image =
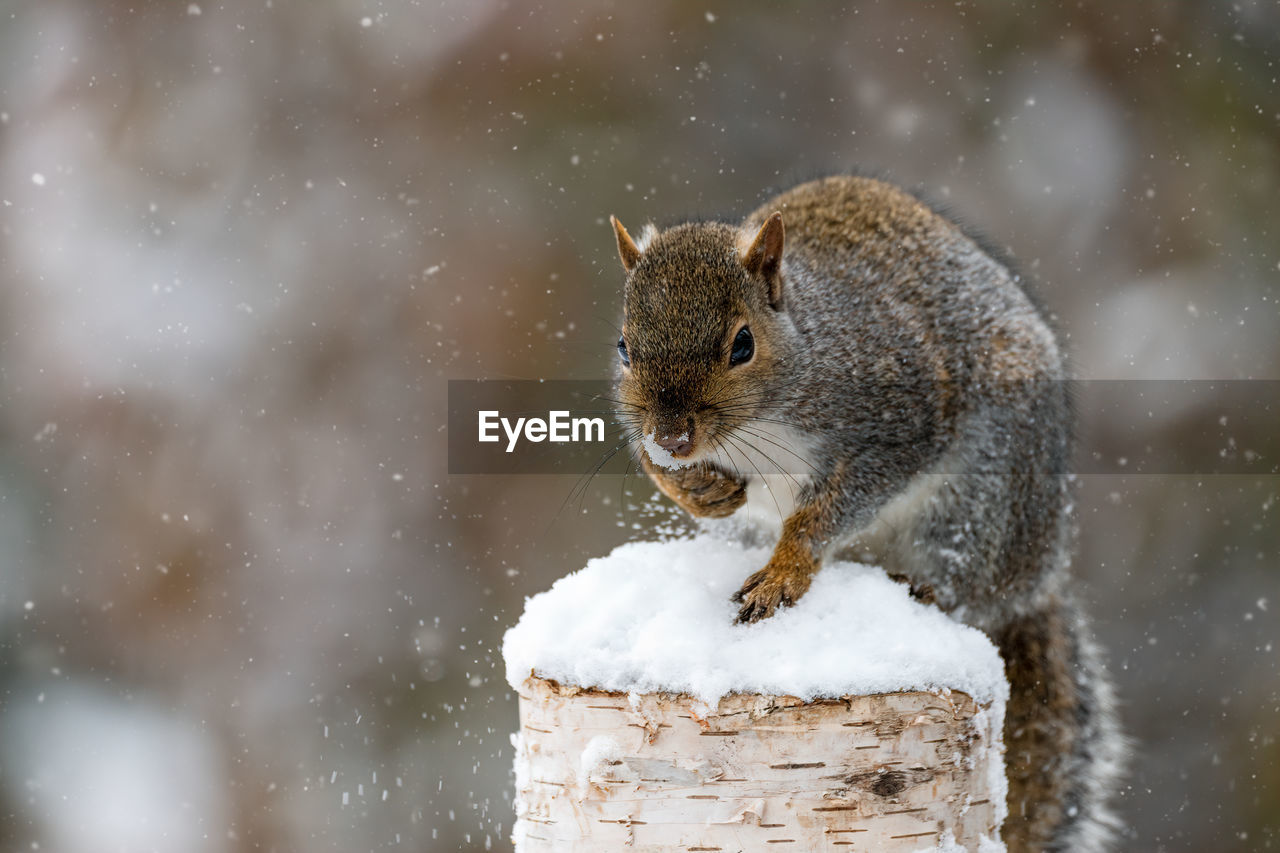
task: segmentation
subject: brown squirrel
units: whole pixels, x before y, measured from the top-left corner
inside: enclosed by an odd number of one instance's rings
[[[1055,335],[1009,269],[956,225],[913,196],[878,179],[840,176],[803,184],[773,198],[738,225],[696,221],[660,231],[650,224],[636,241],[611,218],[626,275],[618,389],[620,416],[635,428],[644,469],[663,493],[695,517],[723,517],[739,512],[778,523],[779,535],[769,564],[748,577],[735,597],[742,623],[764,619],[803,596],[824,558],[843,548],[874,559],[954,617],[987,633],[1001,650],[1011,688],[1005,731],[1010,813],[1002,832],[1010,852],[1107,850],[1117,827],[1109,806],[1124,751],[1105,669],[1069,591],[1072,415],[1063,360]]]

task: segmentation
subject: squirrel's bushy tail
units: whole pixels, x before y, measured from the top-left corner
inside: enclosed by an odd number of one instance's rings
[[[1009,781],[1009,814],[1002,833],[1010,853],[1096,853],[1110,849],[1120,825],[1108,806],[1122,771],[1127,749],[1117,721],[1112,691],[1099,650],[1091,638],[1082,614],[1070,601],[1056,596],[1043,607],[1013,619],[996,638],[1006,665],[1011,691],[1005,726],[1006,762]]]

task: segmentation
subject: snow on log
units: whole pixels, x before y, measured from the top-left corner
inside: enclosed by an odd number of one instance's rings
[[[1001,733],[1007,688],[999,655],[985,635],[915,601],[878,569],[846,563],[828,563],[800,603],[757,625],[736,625],[730,597],[745,577],[768,560],[769,552],[707,537],[624,545],[529,600],[520,622],[506,634],[503,649],[508,679],[519,694],[521,731],[516,737],[517,820],[513,839],[519,853],[634,850],[645,851],[1000,851],[999,827],[1006,813]]]

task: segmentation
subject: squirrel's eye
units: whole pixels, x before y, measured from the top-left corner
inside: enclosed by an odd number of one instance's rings
[[[745,363],[750,360],[754,353],[754,341],[749,328],[744,326],[737,334],[734,339],[729,361],[730,367]]]
[[[620,337],[617,344],[618,353],[623,364],[629,367],[631,363],[627,346],[624,338]]]

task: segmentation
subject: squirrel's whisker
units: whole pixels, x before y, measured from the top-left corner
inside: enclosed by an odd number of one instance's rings
[[[815,474],[820,474],[821,470],[808,459],[790,447],[762,432],[750,429],[750,421],[739,425],[736,429],[766,442],[789,454],[805,465]]]
[[[793,491],[793,495],[797,495],[803,488],[803,484],[798,481],[793,474],[785,469],[771,456],[761,452],[759,448],[739,435],[730,433],[725,436],[728,441],[743,444],[761,458],[765,459],[778,471],[778,475],[769,476],[780,476],[788,482]],[[744,452],[743,454],[754,466],[754,462],[749,455]],[[757,472],[763,479],[766,475],[757,468]]]

